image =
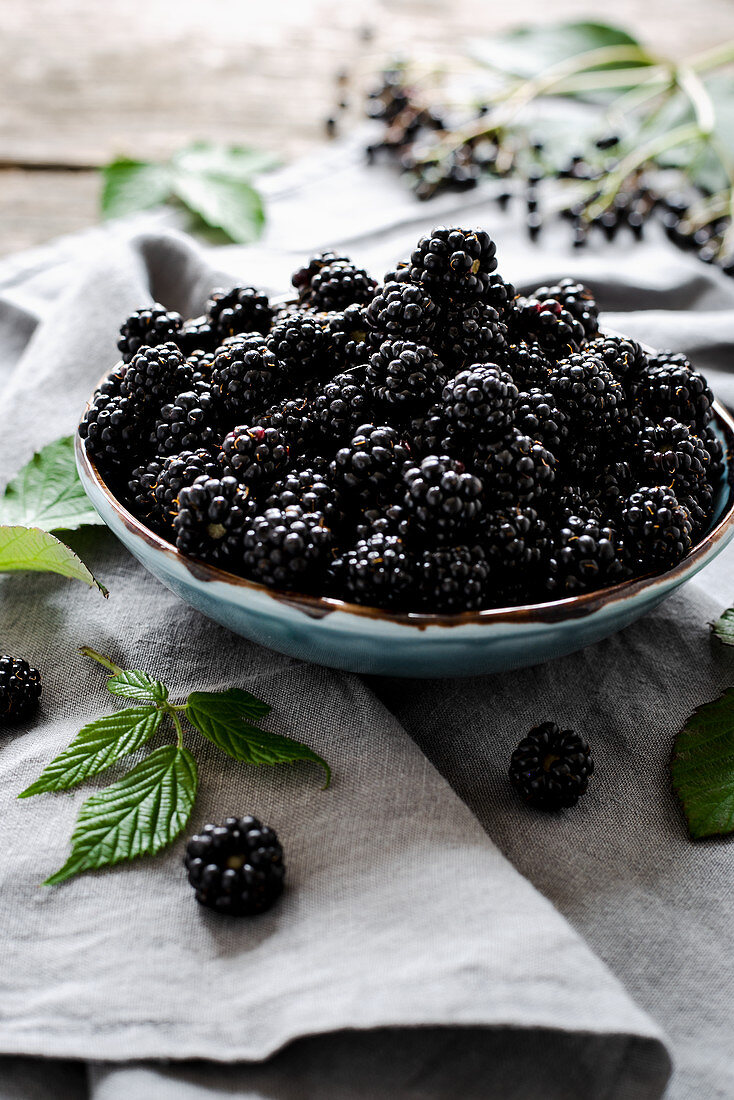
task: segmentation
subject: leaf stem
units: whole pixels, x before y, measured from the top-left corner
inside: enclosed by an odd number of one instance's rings
[[[183,708],[168,706],[165,709],[170,716],[175,726],[177,733],[177,747],[182,750],[183,747],[183,731],[181,723],[176,711]]]
[[[111,660],[88,646],[83,646],[78,648],[81,654],[95,661],[116,675],[123,670]]]

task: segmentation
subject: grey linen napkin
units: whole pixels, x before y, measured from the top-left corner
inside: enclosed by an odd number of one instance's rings
[[[167,593],[102,530],[76,534],[72,542],[111,589],[110,601],[49,577],[0,578],[1,647],[25,653],[46,671],[42,717],[30,732],[6,739],[0,756],[4,850],[1,899],[0,1048],[0,1097],[68,1096],[319,1097],[657,1097],[664,1091],[669,1065],[660,1027],[668,1032],[677,1069],[669,1096],[725,1096],[734,1093],[734,1063],[728,1051],[727,1004],[734,968],[726,952],[732,874],[729,845],[688,843],[665,785],[671,733],[690,710],[730,682],[731,662],[709,646],[706,623],[726,602],[731,554],[640,624],[580,655],[512,676],[449,682],[368,682],[270,654],[211,624]],[[726,397],[734,395],[726,370],[734,290],[725,278],[656,244],[569,257],[557,236],[532,252],[484,194],[417,207],[382,171],[365,172],[348,152],[271,179],[269,236],[255,248],[200,251],[175,233],[126,225],[7,262],[0,271],[0,471],[4,479],[42,443],[73,429],[86,395],[111,361],[119,317],[152,297],[193,313],[221,271],[286,290],[287,274],[304,252],[335,243],[380,272],[427,227],[445,219],[484,224],[497,236],[503,273],[529,284],[572,271],[591,281],[614,326],[642,338],[695,351]],[[180,868],[181,842],[167,855],[44,890],[36,884],[60,863],[83,792],[18,803],[13,797],[103,704],[102,679],[73,653],[83,641],[153,671],[181,689],[242,684],[274,703],[273,727],[313,743],[335,765],[335,787],[324,793],[310,768],[252,772],[200,747],[202,786],[192,823],[252,810],[277,827],[287,849],[290,888],[279,907],[253,923],[219,920],[195,908]],[[594,739],[599,772],[591,793],[573,814],[548,821],[513,802],[504,779],[508,752],[529,724],[546,716],[567,721]],[[86,1060],[87,1073],[61,1059]]]

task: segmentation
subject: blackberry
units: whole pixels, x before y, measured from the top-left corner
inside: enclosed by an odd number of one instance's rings
[[[594,766],[590,748],[587,742],[571,730],[561,730],[554,722],[544,722],[532,728],[527,736],[521,740],[511,757],[509,775],[512,786],[526,804],[538,809],[552,811],[573,807],[587,790]]]
[[[655,422],[660,422],[666,417],[670,417],[684,424],[692,430],[699,433],[706,427],[713,417],[713,396],[704,376],[690,366],[684,356],[671,356],[667,361],[660,355],[651,359],[650,369],[640,377],[632,392],[632,398],[642,411]]]
[[[228,418],[231,423],[248,419],[271,403],[278,397],[285,380],[285,370],[262,336],[254,335],[222,347],[218,352],[212,369],[211,382],[222,416]]]
[[[424,413],[412,418],[406,430],[406,439],[411,449],[411,453],[418,459],[433,454],[439,454],[461,449],[455,439],[450,436],[450,429],[442,405],[438,404],[432,406]]]
[[[310,259],[308,263],[294,273],[291,280],[293,286],[302,291],[308,292],[313,279],[323,268],[335,263],[351,263],[348,257],[339,254],[333,251],[326,251]]]
[[[244,548],[243,561],[246,574],[254,580],[269,587],[292,589],[309,587],[330,550],[332,535],[322,514],[307,513],[298,505],[283,508],[269,508],[252,520],[244,534]]]
[[[309,452],[317,434],[317,425],[312,404],[306,397],[293,397],[280,401],[252,419],[252,427],[274,428],[280,433],[283,441],[288,447],[290,456],[302,456]]]
[[[482,365],[463,370],[447,383],[442,393],[441,407],[451,434],[465,433],[468,438],[492,439],[501,434],[512,422],[518,400],[518,390],[509,374],[496,365]]]
[[[243,333],[257,333],[264,335],[268,333],[273,319],[273,313],[267,295],[250,286],[232,288],[227,291],[218,289],[213,292],[207,304],[206,316],[217,336],[220,343],[226,338]]]
[[[627,555],[637,572],[671,567],[683,558],[691,550],[693,525],[690,513],[671,489],[661,486],[643,486],[632,493],[623,504],[620,514],[620,527],[624,540]]]
[[[709,425],[702,431],[701,436],[709,456],[708,477],[709,481],[713,482],[719,479],[723,474],[725,467],[725,459],[723,446],[713,427]]]
[[[368,538],[358,541],[354,549],[348,550],[334,565],[333,571],[349,598],[356,603],[396,610],[405,606],[414,585],[414,569],[403,540],[397,536],[377,532]]]
[[[366,343],[368,327],[365,308],[358,305],[349,305],[342,311],[332,312],[327,316],[325,327],[328,359],[330,364],[330,374],[335,374],[365,362],[369,354],[369,349]]]
[[[569,438],[569,416],[558,407],[552,394],[544,392],[542,388],[533,387],[526,392],[520,392],[515,414],[515,427],[522,433],[539,441],[556,456],[560,457],[565,452]]]
[[[194,889],[197,902],[220,913],[235,916],[251,916],[267,911],[282,893],[285,873],[282,848],[275,831],[251,815],[242,818],[228,817],[221,826],[208,824],[187,842],[184,860],[189,882]]]
[[[414,519],[401,504],[384,504],[379,506],[366,509],[360,513],[354,532],[357,540],[364,540],[378,533],[386,535],[398,535],[408,546],[417,541],[425,542],[425,533],[421,531],[417,540],[414,536]]]
[[[394,283],[408,283],[411,281],[410,276],[410,260],[401,260],[390,270],[385,273],[383,280],[383,284]]]
[[[211,351],[205,352],[200,349],[191,352],[187,355],[186,362],[187,366],[191,368],[192,374],[192,385],[195,386],[201,382],[210,383],[213,368],[215,360],[215,354]]]
[[[492,597],[515,595],[522,589],[528,596],[533,594],[539,582],[542,567],[546,564],[550,548],[550,539],[547,527],[534,508],[527,506],[517,507],[511,505],[494,510],[482,518],[481,541],[492,570]]]
[[[365,371],[366,382],[379,402],[399,410],[422,406],[436,399],[441,392],[445,383],[443,364],[428,346],[405,340],[387,339],[370,358]]]
[[[185,391],[163,406],[151,434],[150,442],[157,455],[166,456],[210,446],[215,442],[214,413],[214,402],[209,384],[200,381],[192,390]]]
[[[176,335],[175,341],[182,351],[184,355],[188,357],[197,353],[205,354],[214,352],[220,342],[217,329],[213,326],[208,317],[203,315],[186,321]]]
[[[324,383],[314,396],[312,404],[315,423],[326,439],[335,442],[345,442],[353,437],[360,425],[367,422],[374,411],[374,403],[371,394],[364,384],[355,376],[343,373]]]
[[[132,462],[139,453],[143,440],[147,435],[147,418],[144,410],[129,399],[98,392],[83,415],[78,428],[79,435],[85,442],[87,453],[97,460],[103,468],[113,468]]]
[[[319,513],[323,515],[327,525],[332,529],[340,524],[343,518],[343,503],[340,495],[328,481],[328,475],[322,470],[306,468],[288,473],[272,485],[270,494],[265,503],[265,509],[276,508],[282,510],[293,505],[299,505],[304,513]]]
[[[624,460],[608,462],[600,467],[591,477],[589,491],[591,495],[591,499],[597,502],[600,513],[616,515],[620,506],[632,488],[634,481],[630,464]]]
[[[589,519],[571,515],[556,534],[549,564],[549,572],[546,583],[547,590],[558,598],[563,598],[617,583],[627,575],[618,538],[613,528],[605,526],[594,515]]]
[[[502,362],[506,369],[511,375],[516,385],[522,389],[528,389],[534,387],[546,388],[548,384],[548,379],[553,366],[546,354],[538,343],[528,343],[523,340],[516,343],[510,343],[505,349]]]
[[[573,483],[567,480],[561,485],[556,486],[556,492],[552,500],[551,505],[554,518],[564,527],[567,523],[569,518],[575,516],[583,520],[595,519],[601,521],[601,508],[598,500],[594,497],[593,488],[586,483],[578,481]]]
[[[157,456],[133,469],[127,485],[127,495],[132,511],[140,518],[149,523],[156,523],[154,488],[163,468],[165,459]]]
[[[130,362],[143,346],[153,347],[176,340],[183,323],[179,313],[166,311],[160,304],[156,303],[151,306],[135,312],[122,324],[120,331],[120,337],[117,344],[124,362]]]
[[[423,551],[415,561],[415,577],[418,607],[424,612],[453,614],[459,612],[480,610],[485,604],[490,575],[490,567],[482,548],[477,545],[453,545]]]
[[[602,359],[590,353],[577,353],[559,362],[549,376],[548,387],[556,399],[558,406],[569,414],[573,425],[586,431],[601,432],[612,428],[618,423],[621,410],[624,406],[624,392],[620,383],[606,368]]]
[[[505,281],[500,275],[495,273],[490,275],[484,288],[482,299],[486,304],[492,306],[498,313],[501,320],[508,324],[515,310],[516,289],[512,284]]]
[[[405,463],[410,457],[408,446],[402,441],[396,429],[389,426],[378,426],[366,424],[361,426],[348,445],[338,450],[330,468],[334,483],[354,492],[364,499],[378,500],[384,491],[395,485]]]
[[[687,427],[671,418],[665,418],[660,425],[649,425],[642,430],[635,449],[635,456],[642,481],[666,485],[675,488],[676,492],[690,493],[698,483],[705,480],[710,462],[710,455],[704,440],[689,431]]]
[[[23,659],[3,654],[0,658],[0,724],[8,724],[25,719],[35,711],[42,691],[40,673]]]
[[[501,362],[505,353],[507,340],[507,326],[501,321],[498,313],[493,307],[482,302],[474,302],[458,306],[450,311],[443,346],[443,355],[446,362],[451,364],[455,371],[461,370],[468,365],[480,363]]]
[[[437,542],[462,541],[460,537],[476,522],[482,510],[483,496],[483,485],[479,478],[467,471],[462,463],[445,455],[430,455],[423,459],[419,465],[406,465],[402,475],[405,491],[402,504],[407,515],[413,517],[417,527]]]
[[[169,532],[173,530],[179,494],[183,488],[192,485],[199,477],[218,478],[220,474],[220,468],[214,454],[205,448],[194,451],[185,451],[164,459],[156,473],[157,460],[153,460],[146,469],[147,478],[141,482],[146,490],[146,494],[142,499],[148,503],[150,518],[165,531]],[[155,479],[150,483],[151,474]]]
[[[241,485],[249,485],[254,491],[263,484],[267,485],[271,483],[278,472],[285,469],[288,463],[289,453],[288,442],[277,428],[241,425],[229,432],[222,442],[219,458],[223,474],[234,477]]]
[[[541,301],[555,301],[581,325],[586,340],[592,339],[598,332],[598,308],[592,292],[582,284],[571,278],[563,278],[556,285],[539,287],[533,291],[532,297]]]
[[[421,238],[411,256],[410,276],[412,282],[421,284],[433,296],[442,301],[449,299],[464,300],[481,298],[488,293],[490,286],[490,277],[497,265],[495,256],[496,246],[487,233],[481,230],[468,230],[457,228],[436,227],[429,236]]]
[[[313,309],[327,311],[340,310],[352,304],[365,305],[372,300],[377,286],[376,281],[364,270],[347,261],[335,261],[321,267],[312,278],[306,293],[301,299]]]
[[[592,341],[588,346],[588,351],[597,357],[602,359],[607,369],[620,381],[625,385],[630,383],[648,368],[648,358],[641,346],[635,341],[627,338],[608,336],[600,336]]]
[[[267,346],[281,363],[284,370],[298,385],[315,378],[327,377],[331,372],[331,363],[329,355],[329,339],[323,323],[306,313],[294,313],[280,320],[273,328],[267,340]]]
[[[703,482],[696,486],[695,492],[681,497],[679,502],[689,513],[692,525],[692,539],[702,536],[707,530],[714,515],[715,494],[711,483]]]
[[[389,337],[405,339],[425,343],[435,329],[439,314],[438,306],[422,287],[408,283],[388,283],[373,297],[365,312],[369,330],[369,338],[374,345]]]
[[[586,335],[582,324],[555,299],[541,299],[534,297],[521,297],[516,300],[512,323],[512,333],[519,340],[539,343],[544,350],[557,359],[578,352],[586,341]]]
[[[129,364],[120,382],[120,394],[141,407],[148,407],[154,416],[162,405],[176,395],[189,388],[192,382],[193,371],[187,364],[179,348],[174,344],[169,342],[154,348],[144,347],[137,352]]]
[[[179,490],[178,507],[173,520],[177,547],[184,555],[203,559],[217,565],[239,564],[241,560],[243,536],[246,524],[254,517],[256,509],[248,489],[242,487],[234,477],[212,478],[205,474]]]
[[[524,434],[516,428],[512,428],[501,441],[480,446],[474,456],[472,465],[482,479],[488,497],[498,502],[524,505],[532,502],[553,484],[556,473],[556,458],[540,441]]]

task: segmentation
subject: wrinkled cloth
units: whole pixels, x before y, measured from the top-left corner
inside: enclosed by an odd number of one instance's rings
[[[44,673],[44,692],[39,720],[3,739],[0,760],[3,842],[0,864],[0,1100],[192,1098],[375,1100],[379,1098],[570,1100],[734,1095],[734,1057],[730,1044],[734,863],[728,842],[690,843],[670,793],[667,769],[673,734],[692,710],[733,682],[732,656],[710,642],[708,623],[732,600],[730,551],[639,624],[576,655],[512,674],[466,680],[419,682],[357,677],[310,665],[259,648],[204,619],[165,590],[102,528],[70,534],[69,541],[110,590],[110,599],[47,575],[0,576],[0,648],[25,656]],[[404,254],[421,232],[442,221],[485,225],[497,241],[500,271],[523,289],[571,273],[593,286],[609,328],[693,355],[724,400],[734,402],[729,360],[734,327],[734,282],[655,238],[641,246],[623,240],[573,254],[560,228],[530,247],[511,215],[500,215],[488,189],[419,206],[385,168],[365,169],[348,145],[267,178],[269,230],[255,247],[206,249],[181,235],[166,212],[133,219],[2,262],[0,272],[0,480],[5,481],[38,447],[74,429],[86,397],[115,359],[115,334],[124,315],[154,298],[191,316],[219,281],[253,282],[286,293],[290,271],[310,252],[335,245],[378,274]],[[191,735],[202,781],[190,829],[233,813],[254,812],[277,829],[285,846],[288,890],[273,911],[250,922],[217,917],[196,907],[181,865],[183,838],[164,854],[43,889],[38,884],[64,862],[76,813],[95,782],[72,792],[17,802],[15,797],[86,722],[110,708],[102,672],[76,654],[83,643],[165,680],[176,695],[240,685],[272,703],[271,727],[307,741],[333,764],[334,786],[323,792],[314,767],[247,769]],[[505,778],[509,753],[531,724],[548,717],[583,732],[593,744],[597,769],[589,793],[572,813],[551,817],[531,812],[516,801]]]

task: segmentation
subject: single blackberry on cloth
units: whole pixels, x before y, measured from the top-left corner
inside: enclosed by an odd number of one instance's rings
[[[660,353],[650,359],[650,368],[637,379],[631,394],[633,402],[654,422],[659,422],[670,416],[700,434],[713,418],[713,395],[703,375],[692,368],[685,357]]]
[[[538,440],[524,434],[516,428],[512,428],[501,440],[487,445],[479,445],[473,456],[471,465],[483,481],[487,497],[493,501],[508,504],[528,504],[534,501],[552,485],[555,479],[557,463],[554,455]]]
[[[491,306],[483,302],[471,302],[457,305],[450,309],[445,333],[442,353],[445,360],[456,372],[471,364],[502,362],[506,352],[507,338],[507,326],[500,319],[498,312]]]
[[[510,373],[516,385],[521,389],[528,389],[537,387],[543,389],[547,388],[549,375],[554,365],[540,345],[536,342],[520,341],[508,344],[504,350],[501,362],[506,370]]]
[[[585,519],[572,515],[554,535],[546,587],[549,592],[559,599],[618,583],[628,575],[618,537],[614,529],[595,518]]]
[[[376,532],[367,539],[359,540],[354,548],[347,551],[333,563],[332,575],[337,581],[340,591],[346,592],[347,598],[358,604],[375,606],[395,610],[403,609],[409,601],[409,597],[415,585],[414,567],[404,542],[399,536]]]
[[[288,463],[289,449],[287,441],[278,429],[270,427],[240,425],[227,434],[223,440],[219,454],[219,460],[223,474],[234,477],[240,484],[250,486],[254,490],[263,485],[271,484],[277,473],[285,469]]]
[[[690,513],[671,489],[663,486],[644,486],[636,490],[624,501],[620,513],[620,527],[627,555],[636,570],[651,570],[671,567],[679,561],[690,551],[692,544],[693,521]]]
[[[544,722],[532,728],[527,736],[521,740],[511,757],[509,771],[511,784],[523,801],[534,808],[550,811],[573,807],[587,790],[594,766],[590,748],[587,742],[571,730],[561,730],[554,722]]]
[[[558,301],[552,298],[543,300],[535,297],[519,297],[516,301],[511,323],[511,333],[517,341],[536,342],[549,354],[556,359],[578,352],[586,342],[586,336],[583,325]]]
[[[217,353],[211,375],[211,384],[221,418],[233,424],[246,420],[276,400],[285,384],[285,369],[262,336],[252,335],[223,346]]]
[[[674,487],[677,493],[690,493],[698,483],[707,479],[711,457],[705,441],[693,433],[684,425],[669,417],[658,424],[649,424],[641,430],[634,451],[641,482],[657,483]]]
[[[166,310],[162,305],[156,303],[151,306],[135,312],[122,324],[117,345],[124,362],[130,362],[143,346],[153,347],[177,340],[183,323],[180,314]]]
[[[373,500],[379,499],[383,492],[396,484],[405,463],[410,457],[409,447],[401,438],[397,430],[389,426],[376,426],[372,424],[365,424],[360,427],[348,445],[338,450],[331,465],[330,470],[334,484],[357,493],[362,497]]]
[[[185,555],[205,560],[215,565],[240,565],[242,558],[242,543],[245,526],[255,515],[256,507],[248,489],[242,487],[234,477],[211,478],[205,474],[196,478],[192,484],[181,488],[178,494],[178,505],[174,520],[176,547]]]
[[[215,423],[215,405],[210,386],[207,382],[199,382],[191,389],[179,394],[171,401],[162,406],[151,435],[150,443],[155,452],[161,457],[212,446],[216,441]]]
[[[450,434],[465,434],[464,446],[471,439],[491,440],[501,435],[512,423],[518,401],[519,392],[510,375],[496,365],[477,365],[461,371],[447,383],[443,390],[440,403]]]
[[[619,421],[625,401],[624,391],[619,381],[607,370],[603,360],[587,351],[573,355],[559,362],[549,376],[548,387],[560,408],[568,413],[573,426],[597,433],[614,428]]]
[[[415,563],[415,581],[417,605],[423,612],[449,614],[479,610],[485,605],[487,589],[490,578],[490,566],[480,545],[452,545],[425,550],[417,556]]]
[[[292,378],[297,387],[310,380],[329,376],[332,372],[332,364],[329,353],[329,338],[324,321],[306,312],[288,314],[274,325],[267,339],[267,346],[279,361],[286,374]]]
[[[423,531],[426,536],[441,542],[452,541],[456,543],[462,541],[461,536],[475,524],[482,510],[483,498],[483,486],[480,479],[466,470],[463,463],[444,455],[431,455],[426,457],[417,465],[406,464],[402,474],[405,492],[401,503],[406,515],[414,518],[414,526]]]
[[[445,384],[444,366],[435,353],[426,345],[398,339],[387,339],[370,357],[365,370],[365,379],[377,400],[387,407],[393,407],[396,411],[422,407],[434,401],[440,394]]]
[[[343,309],[352,304],[365,305],[373,298],[377,285],[375,280],[363,269],[357,267],[348,261],[338,260],[321,267],[312,278],[306,292],[302,297],[302,302],[313,309],[327,311]]]
[[[251,916],[267,911],[282,893],[285,873],[282,848],[275,831],[251,815],[240,818],[227,817],[222,825],[208,824],[187,842],[184,860],[189,882],[194,889],[197,903],[222,914],[236,916]]]
[[[267,296],[250,285],[226,290],[218,289],[213,292],[207,304],[206,316],[220,343],[226,338],[243,333],[257,333],[264,335],[268,333],[273,319],[273,312]]]
[[[121,378],[120,385],[120,396],[129,399],[140,407],[151,410],[151,417],[155,415],[164,403],[191,386],[193,379],[193,372],[176,345],[170,342],[154,348],[145,346],[136,353]]]
[[[315,424],[326,440],[336,443],[345,442],[351,439],[362,424],[366,423],[374,412],[374,402],[370,391],[357,375],[342,373],[324,383],[315,393],[312,402],[313,416]]]
[[[40,673],[24,659],[7,655],[0,655],[0,724],[4,725],[23,720],[32,714],[37,707],[42,690]]]
[[[420,284],[439,301],[450,299],[465,300],[483,297],[489,291],[491,274],[497,266],[495,244],[485,231],[456,228],[435,227],[429,236],[421,238],[411,256],[410,267],[410,277],[412,282]]]
[[[556,285],[538,287],[532,293],[532,297],[543,302],[551,300],[559,303],[564,311],[571,315],[581,326],[586,340],[592,339],[598,332],[598,308],[592,292],[587,287],[571,278],[562,278]]]
[[[245,574],[252,579],[269,587],[304,590],[310,587],[326,559],[332,543],[332,534],[322,514],[305,512],[298,504],[282,508],[269,508],[252,519],[244,533],[243,544],[243,561]]]
[[[378,344],[387,338],[398,338],[426,343],[436,326],[439,316],[439,309],[428,293],[420,286],[409,283],[387,283],[372,299],[365,312],[368,329],[368,343]]]

